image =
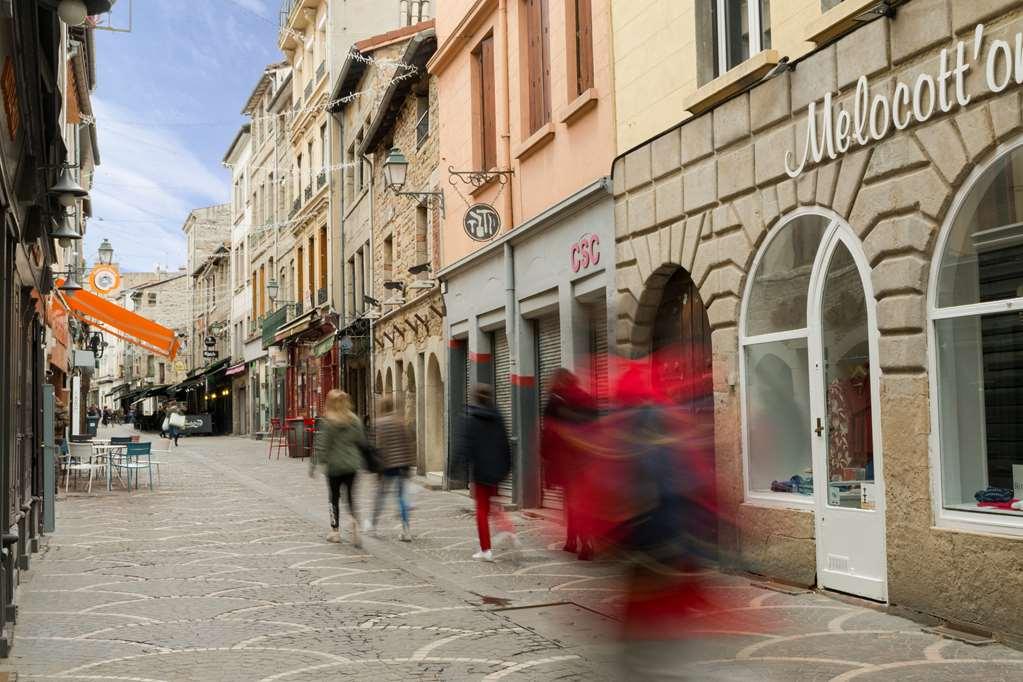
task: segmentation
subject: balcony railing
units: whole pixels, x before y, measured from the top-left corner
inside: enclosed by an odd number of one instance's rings
[[[303,314],[303,308],[304,310],[303,303],[299,302],[294,305],[295,311],[295,316],[297,317]]]
[[[318,289],[317,294],[317,304],[321,304],[326,303],[328,297],[327,290],[325,287]]]
[[[311,184],[305,188],[304,193],[304,197],[306,201],[309,201],[312,197],[313,192],[313,188]]]
[[[304,89],[304,96],[305,100],[309,100],[311,96],[314,82],[311,79],[306,85]]]
[[[326,181],[326,170],[320,172],[317,176],[317,189],[321,188],[325,185]]]
[[[318,66],[315,73],[315,80],[317,83],[322,79],[325,74],[325,61],[321,61]]]
[[[293,217],[297,213],[301,206],[301,197],[296,197],[292,203],[291,209],[289,213],[289,218]]]

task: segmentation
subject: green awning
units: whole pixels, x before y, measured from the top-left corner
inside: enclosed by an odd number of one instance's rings
[[[275,344],[275,335],[279,328],[286,322],[288,307],[283,306],[272,313],[265,318],[262,323],[262,348],[265,349]]]
[[[329,352],[334,347],[336,339],[334,333],[331,333],[317,342],[316,343],[313,348],[313,355],[317,357],[324,355]]]

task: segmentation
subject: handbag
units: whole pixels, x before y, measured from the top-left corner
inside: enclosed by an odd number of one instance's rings
[[[170,426],[181,428],[185,426],[186,422],[185,415],[178,413],[173,413],[168,418]]]
[[[165,417],[162,423],[161,431],[165,433],[169,430],[169,428],[170,422],[169,417]]]
[[[360,448],[367,471],[374,473],[380,473],[382,468],[381,465],[379,452],[375,446],[369,443],[360,446]]]

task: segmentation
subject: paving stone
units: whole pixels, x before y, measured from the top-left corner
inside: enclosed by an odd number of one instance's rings
[[[997,645],[976,649],[922,634],[915,622],[841,602],[818,593],[787,595],[763,590],[741,576],[710,573],[704,577],[710,609],[687,622],[691,634],[684,638],[632,643],[623,657],[615,632],[597,612],[614,616],[624,597],[623,566],[607,558],[583,563],[560,550],[561,528],[534,515],[512,515],[524,547],[499,551],[493,565],[470,560],[475,544],[471,500],[454,492],[421,492],[413,518],[413,543],[397,543],[392,519],[387,516],[383,538],[365,538],[363,548],[324,542],[327,518],[321,481],[308,479],[302,460],[267,461],[261,443],[231,437],[183,440],[175,475],[155,492],[61,496],[57,526],[24,581],[13,654],[0,667],[28,679],[253,680],[281,676],[288,680],[363,679],[372,681],[422,679],[633,679],[640,671],[689,675],[694,679],[827,680],[851,670],[863,671],[857,679],[1012,679],[1023,667],[1023,654]],[[359,508],[368,510],[374,487],[370,476],[359,476]]]

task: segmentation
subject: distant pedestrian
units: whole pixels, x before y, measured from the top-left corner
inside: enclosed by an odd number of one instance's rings
[[[402,524],[402,531],[398,539],[407,542],[411,541],[409,509],[406,497],[406,480],[410,473],[410,468],[415,465],[415,454],[410,433],[402,418],[395,413],[393,399],[385,398],[381,403],[382,416],[377,421],[374,433],[380,469],[372,522],[368,525],[369,531],[374,533],[381,515],[389,490],[396,485],[398,506]]]
[[[178,440],[180,436],[180,430],[183,425],[184,417],[184,412],[177,402],[172,402],[166,408],[169,434],[169,438],[173,440],[174,446],[178,447]]]
[[[325,416],[314,438],[314,451],[309,468],[309,476],[313,477],[317,463],[321,466],[327,478],[329,498],[331,531],[326,538],[330,542],[340,542],[340,489],[345,488],[347,505],[352,518],[351,523],[352,545],[360,548],[355,500],[355,479],[369,445],[361,421],[351,408],[351,402],[348,394],[338,390],[330,390],[325,399]]]
[[[581,387],[578,377],[569,370],[561,368],[555,371],[551,378],[551,389],[544,409],[540,443],[540,450],[545,488],[560,487],[563,492],[566,527],[565,552],[577,553],[580,560],[592,559],[591,531],[586,520],[587,505],[593,500],[585,500],[581,490],[580,479],[588,469],[588,452],[591,446],[586,441],[586,428],[597,416],[596,401]]]
[[[494,406],[493,389],[490,385],[480,384],[473,389],[473,403],[467,408],[456,453],[456,461],[468,463],[475,501],[477,526],[480,548],[472,557],[478,560],[493,561],[489,518],[492,514],[501,532],[493,539],[499,543],[505,539],[517,546],[518,542],[512,523],[497,500],[498,486],[509,474],[511,467],[511,448],[502,416]]]

